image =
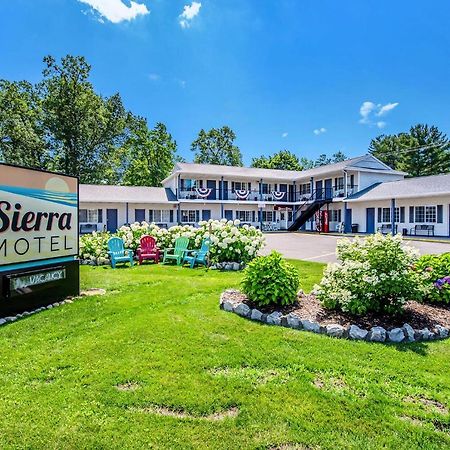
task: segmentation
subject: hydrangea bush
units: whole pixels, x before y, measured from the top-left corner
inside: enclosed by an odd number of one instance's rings
[[[252,226],[245,225],[240,226],[240,220],[231,221],[221,220],[199,221],[199,227],[194,227],[187,225],[178,225],[167,229],[158,227],[155,223],[150,224],[143,222],[121,227],[116,234],[104,233],[96,233],[80,236],[80,256],[83,260],[93,262],[97,264],[105,264],[109,263],[107,251],[107,242],[110,237],[117,236],[123,239],[125,247],[136,251],[139,245],[140,238],[144,235],[150,235],[154,237],[161,250],[173,247],[176,238],[182,236],[190,238],[189,249],[200,248],[203,238],[211,238],[210,259],[212,263],[227,262],[237,262],[246,264],[255,257],[264,244],[264,237],[261,231]]]
[[[401,312],[405,303],[410,300],[421,301],[426,294],[426,288],[421,275],[412,269],[418,257],[417,251],[410,247],[404,246],[401,236],[382,235],[379,233],[362,239],[357,238],[352,241],[345,239],[338,241],[337,248],[337,255],[341,262],[328,265],[321,282],[315,289],[318,298],[325,307],[361,315],[371,311],[389,313],[396,313]]]
[[[439,302],[450,303],[450,253],[445,253],[440,255],[424,255],[420,257],[415,265],[415,270],[422,274],[425,283],[429,288],[426,300],[432,302]]]

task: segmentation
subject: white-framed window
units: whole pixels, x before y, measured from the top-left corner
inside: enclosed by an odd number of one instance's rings
[[[335,189],[339,190],[343,190],[344,188],[344,177],[337,177],[339,178],[335,178]]]
[[[437,223],[437,206],[433,205],[429,206],[418,206],[414,207],[414,222],[419,223]]]
[[[98,223],[98,218],[99,220],[98,213],[98,209],[80,209],[79,212],[79,222],[82,223]]]
[[[416,224],[418,221],[418,223],[422,222],[423,224],[425,221],[425,207],[423,206],[416,206],[415,209],[415,213],[414,215]]]
[[[340,209],[338,210],[331,210],[330,213],[330,221],[333,222],[341,222],[341,211]]]
[[[234,192],[237,190],[246,190],[250,191],[251,189],[251,182],[237,182],[233,181],[232,180],[231,185],[232,192]]]
[[[382,223],[390,223],[391,221],[391,208],[382,208]]]
[[[262,211],[262,221],[265,222],[274,222],[276,219],[275,211]]]
[[[236,211],[236,218],[240,220],[242,222],[252,222],[253,220],[253,213],[252,211],[244,210],[240,210]]]
[[[181,179],[181,190],[184,191],[190,191],[195,189],[196,188],[202,188],[203,186],[203,180],[189,179]]]
[[[266,183],[262,183],[262,194],[271,194],[274,189],[274,185]]]
[[[425,222],[430,223],[436,223],[437,215],[437,207],[435,206],[426,206],[425,209]]]
[[[181,222],[195,223],[197,220],[197,211],[195,210],[181,210]]]
[[[149,220],[150,222],[161,223],[166,223],[170,222],[170,210],[149,210]]]
[[[311,192],[311,184],[309,183],[304,183],[299,186],[299,190],[300,194],[304,195],[306,194],[310,194]]]

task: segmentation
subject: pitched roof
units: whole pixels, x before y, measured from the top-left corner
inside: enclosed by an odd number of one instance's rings
[[[87,203],[107,203],[111,202],[126,203],[159,203],[176,202],[176,198],[170,190],[161,187],[127,186],[99,185],[92,185],[80,184],[79,189],[79,201]]]
[[[414,198],[440,196],[446,196],[450,197],[450,174],[411,178],[397,181],[385,182],[374,185],[364,193],[358,193],[348,198],[347,201],[352,202],[383,200],[395,198]]]
[[[298,180],[329,173],[342,171],[343,169],[387,171],[394,173],[402,174],[404,173],[395,171],[371,155],[363,155],[340,162],[317,167],[301,171],[294,171],[231,166],[190,163],[177,163],[172,174],[168,177],[163,182],[172,178],[175,174],[182,173],[187,175],[202,176],[214,176],[235,177],[251,179],[279,180],[292,181]]]

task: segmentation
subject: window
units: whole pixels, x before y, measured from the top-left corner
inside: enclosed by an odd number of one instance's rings
[[[199,188],[203,187],[203,180],[187,179],[181,179],[181,190],[184,191],[188,191],[195,190],[195,188]]]
[[[423,206],[417,206],[419,207],[415,207],[415,222],[425,222],[425,207]]]
[[[265,194],[271,194],[274,189],[272,184],[263,183],[262,186],[262,193]]]
[[[274,222],[275,220],[275,212],[273,211],[262,211],[262,221],[265,222]]]
[[[391,221],[391,209],[389,208],[382,208],[382,222],[385,223],[390,223]]]
[[[253,220],[253,212],[251,211],[236,211],[236,218],[240,220],[242,222],[252,222]]]
[[[198,211],[194,210],[182,210],[181,213],[181,222],[184,222],[193,223],[197,222],[197,215]]]
[[[343,190],[344,188],[344,177],[338,177],[340,178],[335,178],[335,189],[338,190]]]
[[[306,194],[310,194],[311,192],[311,184],[309,183],[304,183],[299,186],[300,194],[304,195]]]
[[[341,222],[341,211],[340,209],[338,210],[334,210],[330,211],[330,221],[333,222]]]
[[[170,210],[149,210],[149,220],[152,224],[152,222],[159,223],[166,223],[170,222]]]
[[[231,184],[232,190],[232,192],[235,192],[237,190],[246,190],[250,191],[251,189],[251,183],[249,182],[234,182],[234,180]]]
[[[79,222],[82,223],[99,223],[99,210],[97,209],[80,209],[79,212]]]
[[[436,213],[436,206],[426,206],[425,209],[425,222],[430,223],[435,223],[437,214]]]

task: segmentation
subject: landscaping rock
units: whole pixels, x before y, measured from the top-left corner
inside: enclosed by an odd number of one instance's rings
[[[405,334],[403,329],[401,328],[395,328],[391,330],[390,330],[388,334],[389,341],[397,343],[402,342],[405,338]]]
[[[379,342],[384,342],[386,339],[386,330],[382,327],[372,327],[370,331],[369,339],[370,341]]]
[[[7,316],[9,317],[5,317],[4,320],[7,322],[13,322],[17,320],[18,319],[14,316]]]
[[[230,302],[228,301],[226,301],[222,303],[222,306],[225,311],[232,312],[233,310],[234,305]]]
[[[49,305],[45,308],[48,309],[52,309],[53,307],[53,305]]]
[[[301,327],[301,323],[299,317],[296,315],[292,313],[289,313],[286,317],[287,325],[288,327],[297,329]]]
[[[261,321],[262,319],[263,313],[256,309],[252,309],[250,317],[252,320]]]
[[[304,319],[300,321],[302,325],[305,330],[310,331],[317,333],[320,333],[320,326],[318,323],[305,319]]]
[[[427,328],[423,328],[425,329],[418,330],[416,331],[415,336],[417,340],[431,340],[433,337],[434,339],[434,333],[430,332],[431,331]]]
[[[369,333],[368,331],[361,328],[356,325],[351,325],[349,329],[349,331],[348,335],[350,339],[358,340],[362,340],[366,339],[366,338]]]
[[[409,324],[405,323],[403,326],[403,330],[406,337],[406,340],[409,342],[414,342],[415,340],[414,333],[415,335],[414,330]]]
[[[266,322],[269,324],[274,325],[279,325],[281,324],[281,320],[282,314],[281,312],[276,311],[267,316]]]
[[[243,317],[250,317],[251,311],[251,310],[248,305],[247,305],[244,303],[239,303],[234,307],[233,311],[237,314]]]
[[[435,330],[436,328],[436,333],[439,337],[440,338],[447,338],[449,334],[449,329],[440,325],[436,325]]]
[[[233,270],[235,271],[239,271],[240,269],[240,264],[238,262],[234,262],[233,265]]]
[[[70,304],[73,303],[73,300],[71,299],[67,299],[66,302],[66,303]]]
[[[6,323],[8,322],[4,319],[0,319],[0,326],[5,324]]]
[[[339,338],[343,337],[345,332],[345,328],[342,326],[338,324],[330,324],[326,326],[326,334],[330,336]]]

